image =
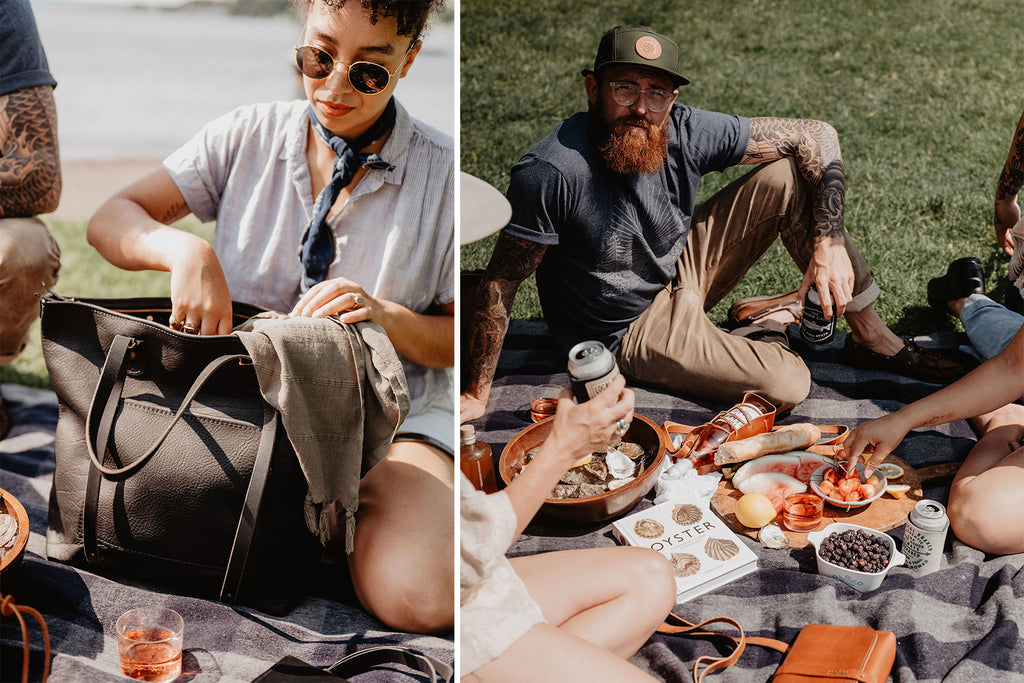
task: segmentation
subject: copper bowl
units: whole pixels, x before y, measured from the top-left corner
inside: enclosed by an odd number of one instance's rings
[[[16,572],[22,560],[29,536],[29,522],[27,514],[24,508],[16,498],[5,490],[0,489],[0,511],[14,516],[18,526],[18,533],[13,546],[0,559],[0,574],[7,576]]]
[[[641,500],[653,487],[666,457],[666,449],[660,428],[648,418],[634,414],[630,427],[622,441],[633,442],[644,448],[645,454],[655,452],[655,457],[649,466],[633,481],[614,490],[593,496],[569,499],[546,499],[538,513],[549,519],[579,524],[589,524],[608,521],[627,512]],[[522,468],[526,454],[541,444],[548,436],[552,428],[554,417],[547,417],[519,432],[504,448],[499,459],[499,473],[506,485],[510,484],[514,475]]]

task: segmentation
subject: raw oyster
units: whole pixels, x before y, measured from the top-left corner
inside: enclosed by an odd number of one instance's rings
[[[12,514],[0,513],[0,548],[6,549],[6,546],[12,545],[18,535],[18,526],[16,518]]]
[[[720,539],[711,537],[707,540],[704,547],[704,551],[710,558],[721,561],[727,560],[737,554],[740,550],[734,541],[727,539]]]
[[[636,468],[635,463],[626,455],[619,450],[615,449],[608,452],[605,457],[606,468],[608,473],[615,479],[621,479],[633,475]]]
[[[673,509],[672,516],[673,520],[678,524],[684,526],[695,524],[700,521],[703,515],[701,510],[698,506],[691,504],[682,504],[677,506]]]
[[[641,538],[656,538],[660,536],[664,533],[664,526],[656,520],[648,518],[644,518],[637,521],[634,526],[634,530]]]
[[[596,458],[592,458],[588,463],[583,466],[583,469],[590,473],[600,481],[607,481],[609,474],[609,468],[605,462]]]
[[[680,578],[690,576],[696,574],[700,569],[701,565],[700,561],[696,556],[686,553],[673,553],[669,561],[675,576]]]
[[[644,454],[644,450],[642,446],[632,442],[624,442],[618,446],[618,450],[624,454],[632,460],[635,460]]]
[[[790,540],[777,524],[772,523],[765,526],[759,532],[758,537],[763,546],[775,549],[783,549],[790,546]]]
[[[610,481],[607,485],[609,490],[615,490],[635,480],[635,477],[629,477],[621,479],[617,479]]]

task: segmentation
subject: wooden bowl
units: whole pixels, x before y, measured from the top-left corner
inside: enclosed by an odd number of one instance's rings
[[[0,489],[0,512],[14,515],[18,526],[18,533],[13,547],[0,558],[0,575],[8,576],[16,572],[23,558],[29,535],[29,522],[27,514],[24,508],[16,498],[5,490]]]
[[[655,456],[650,465],[633,481],[616,489],[598,495],[571,499],[546,499],[538,513],[549,519],[579,524],[590,524],[608,521],[629,511],[653,488],[666,456],[666,449],[662,432],[656,424],[643,416],[634,414],[630,427],[622,441],[633,442],[643,447],[646,453],[654,452]],[[507,486],[516,474],[522,467],[527,453],[541,444],[550,433],[554,418],[548,417],[522,430],[503,449],[499,461],[499,473]]]

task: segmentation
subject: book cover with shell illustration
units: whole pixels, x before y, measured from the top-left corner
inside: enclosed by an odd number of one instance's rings
[[[709,501],[668,501],[614,521],[611,528],[620,543],[653,549],[665,556],[673,571],[677,586],[677,601],[681,603],[712,590],[757,569],[757,556],[711,509]]]

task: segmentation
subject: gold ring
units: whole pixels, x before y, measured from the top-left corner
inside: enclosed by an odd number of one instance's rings
[[[181,322],[177,320],[171,315],[168,321],[168,326],[173,330],[177,331],[181,331],[183,326]]]
[[[186,321],[183,326],[183,331],[187,334],[196,334],[197,330],[195,325],[190,321]]]
[[[354,302],[356,306],[363,306],[365,303],[365,299],[360,295],[356,295],[354,299]]]

